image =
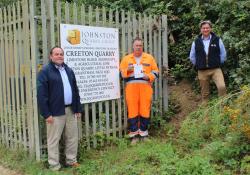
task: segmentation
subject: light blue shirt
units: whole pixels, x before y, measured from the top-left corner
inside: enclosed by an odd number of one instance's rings
[[[219,39],[220,55],[220,59],[221,63],[224,63],[226,59],[226,52],[225,47],[221,39]],[[192,62],[194,66],[196,63],[196,59],[195,46],[195,42],[193,42],[192,45],[189,57],[191,62]],[[204,38],[202,35],[202,39],[204,46],[205,53],[208,55],[209,44],[211,39],[211,34],[208,38]]]
[[[64,103],[65,105],[69,105],[72,104],[72,91],[70,83],[66,72],[64,67],[63,66],[59,66],[55,65],[56,67],[59,71],[63,82],[64,92]]]

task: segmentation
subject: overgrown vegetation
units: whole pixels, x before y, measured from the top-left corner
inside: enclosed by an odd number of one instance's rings
[[[7,6],[9,4],[16,2],[16,0],[1,0],[0,3],[0,8]]]
[[[227,51],[228,59],[223,67],[223,70],[226,78],[226,82],[230,90],[238,89],[243,84],[249,84],[250,82],[250,58],[249,54],[250,50],[250,29],[248,25],[250,22],[250,0],[244,0],[239,1],[233,0],[207,0],[203,1],[199,0],[172,0],[168,1],[158,0],[141,0],[137,1],[129,0],[99,0],[95,1],[87,0],[63,0],[70,2],[83,3],[94,6],[104,6],[112,9],[125,10],[129,10],[142,13],[147,13],[153,15],[168,14],[169,38],[169,66],[172,72],[177,79],[185,78],[193,80],[195,79],[196,74],[188,58],[192,42],[199,33],[199,29],[198,25],[201,20],[207,19],[211,20],[214,24],[213,30],[223,39]]]
[[[191,65],[189,62],[188,56],[192,42],[199,32],[198,24],[201,20],[210,19],[214,24],[214,30],[223,40],[227,51],[228,59],[226,63],[223,67],[224,72],[229,89],[232,90],[238,89],[243,84],[250,84],[250,71],[249,67],[250,59],[249,54],[250,48],[249,44],[250,36],[250,30],[247,26],[250,22],[250,1],[220,0],[198,1],[191,0],[183,1],[177,1],[173,0],[168,8],[169,9],[167,13],[169,17],[170,38],[169,57],[170,68],[177,70],[181,68],[178,72],[174,71],[175,75],[184,78],[194,79],[195,74]]]
[[[172,127],[165,125],[166,128],[159,130],[163,132],[159,137],[155,136],[148,141],[131,146],[126,138],[122,139],[109,139],[109,146],[101,147],[94,150],[88,150],[84,147],[80,147],[81,154],[79,158],[81,166],[76,169],[63,169],[59,174],[101,174],[105,174],[110,175],[114,174],[131,175],[139,175],[143,174],[148,175],[152,174],[175,175],[197,174],[201,175],[250,174],[250,140],[249,133],[250,123],[249,119],[250,91],[250,86],[244,86],[239,93],[229,95],[221,99],[212,100],[207,107],[202,107],[190,114],[182,124],[177,138],[169,133]],[[35,163],[27,158],[22,152],[10,152],[0,146],[1,159],[0,163],[19,170],[27,174],[58,174],[45,169],[47,168],[42,163]]]
[[[211,102],[209,108],[200,109],[192,113],[183,123],[180,130],[178,141],[177,141],[179,145],[183,145],[181,149],[184,152],[189,152],[192,154],[202,155],[208,158],[212,164],[216,164],[217,168],[226,174],[250,174],[250,124],[249,116],[250,94],[250,87],[244,86],[240,92],[226,97],[223,99],[215,100]]]

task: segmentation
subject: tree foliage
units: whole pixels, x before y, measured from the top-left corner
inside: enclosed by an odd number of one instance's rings
[[[199,29],[198,25],[201,20],[208,19],[214,24],[213,29],[217,35],[221,37],[225,45],[227,51],[228,59],[223,67],[224,73],[230,90],[238,89],[243,84],[250,84],[250,37],[250,29],[248,25],[250,22],[250,0],[244,0],[239,1],[235,0],[170,0],[166,1],[162,0],[95,0],[61,0],[65,2],[74,2],[78,4],[83,4],[102,7],[103,6],[114,10],[116,9],[120,10],[133,11],[140,13],[147,13],[153,15],[159,15],[164,14],[168,15],[169,35],[169,66],[175,73],[178,78],[186,78],[193,79],[196,75],[188,58],[192,42],[199,33]],[[16,1],[18,0],[0,0],[0,8]],[[178,75],[178,71],[180,69],[180,75]]]
[[[250,40],[250,29],[248,25],[250,22],[250,0],[243,0],[239,1],[235,0],[173,0],[166,1],[160,0],[140,0],[136,1],[130,0],[98,0],[94,1],[88,0],[67,0],[69,1],[79,3],[83,3],[94,6],[104,6],[108,8],[121,10],[128,10],[147,13],[154,15],[166,14],[168,15],[169,35],[169,66],[175,70],[176,70],[175,66],[182,67],[181,74],[179,77],[194,79],[195,74],[188,58],[189,53],[192,42],[199,33],[199,29],[198,25],[201,20],[208,19],[214,23],[213,29],[216,34],[222,38],[227,50],[227,61],[223,67],[227,83],[230,89],[238,89],[243,84],[249,84],[250,82],[250,58],[249,54],[250,48],[249,42]]]
[[[0,0],[0,8],[5,7],[10,4],[14,3],[18,0]]]
[[[173,38],[170,41],[169,57],[170,67],[174,67],[179,64],[184,65],[185,68],[189,67],[186,71],[185,78],[194,76],[192,69],[190,62],[189,64],[188,56],[192,42],[199,33],[198,25],[201,20],[208,19],[214,23],[213,30],[223,39],[227,52],[227,61],[223,67],[226,79],[230,89],[238,89],[243,84],[250,84],[250,67],[248,66],[250,62],[250,58],[249,54],[250,48],[249,42],[250,38],[250,30],[247,26],[250,21],[250,1],[221,0],[217,0],[197,1],[192,0],[182,1],[173,0],[169,16],[169,20],[170,36]]]

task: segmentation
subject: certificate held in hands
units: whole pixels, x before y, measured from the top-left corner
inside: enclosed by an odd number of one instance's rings
[[[143,66],[139,64],[135,64],[133,65],[134,67],[134,77],[137,78],[143,78],[144,76],[143,70]]]

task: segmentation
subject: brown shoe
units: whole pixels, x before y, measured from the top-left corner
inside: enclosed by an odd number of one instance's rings
[[[80,166],[81,165],[77,162],[75,162],[71,164],[67,164],[67,167],[75,168]]]

